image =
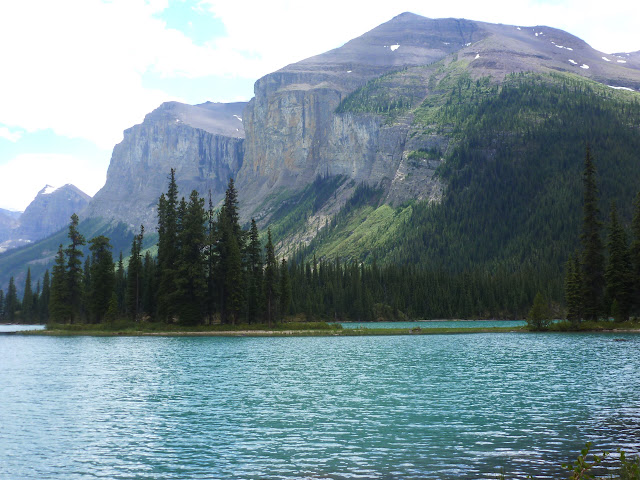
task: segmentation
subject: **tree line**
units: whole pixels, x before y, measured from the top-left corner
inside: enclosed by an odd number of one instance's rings
[[[603,241],[603,224],[598,204],[598,191],[595,165],[589,148],[587,146],[583,175],[583,217],[580,238],[580,250],[574,253],[566,263],[565,286],[565,298],[567,310],[567,319],[577,326],[582,320],[597,320],[603,317],[612,318],[620,322],[628,320],[630,315],[640,316],[640,191],[636,195],[631,226],[632,239],[630,243],[624,227],[618,216],[618,208],[614,200],[610,205],[609,220],[606,229],[606,240]]]
[[[13,279],[6,295],[0,290],[0,313],[6,321],[96,323],[122,318],[181,323],[185,325],[255,323],[273,324],[288,315],[334,320],[399,320],[407,318],[524,318],[537,292],[553,307],[552,315],[557,318],[565,312],[573,323],[609,315],[621,320],[640,313],[640,192],[636,198],[631,230],[633,235],[630,243],[614,201],[611,205],[606,240],[600,215],[596,175],[591,152],[587,149],[582,177],[583,189],[583,215],[580,248],[567,262],[564,281],[565,305],[550,302],[557,287],[551,283],[556,271],[532,260],[518,265],[472,265],[460,272],[409,264],[377,264],[375,257],[369,264],[353,259],[325,258],[317,260],[307,248],[297,248],[289,259],[277,259],[270,229],[263,245],[255,220],[245,230],[239,225],[238,194],[231,179],[222,206],[218,212],[194,191],[188,199],[178,197],[175,172],[171,172],[167,191],[158,200],[158,237],[157,254],[142,249],[144,227],[133,236],[130,259],[113,261],[109,239],[101,236],[89,240],[89,254],[83,264],[81,247],[87,243],[77,229],[78,217],[73,215],[69,227],[69,246],[59,248],[50,278],[48,270],[33,290],[28,270],[22,301],[18,300]]]

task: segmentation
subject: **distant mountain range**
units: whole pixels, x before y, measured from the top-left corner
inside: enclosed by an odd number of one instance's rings
[[[169,171],[174,167],[181,196],[195,189],[218,204],[230,177],[236,179],[243,222],[255,217],[260,227],[271,226],[281,255],[340,257],[413,264],[427,268],[516,268],[533,261],[557,279],[567,253],[575,247],[579,216],[580,168],[586,141],[592,144],[602,178],[603,201],[617,199],[622,206],[640,183],[638,111],[640,97],[640,52],[608,54],[596,50],[572,34],[546,26],[499,25],[462,19],[432,19],[405,12],[339,48],[287,66],[256,81],[254,98],[248,103],[186,105],[175,102],[166,103],[146,116],[144,122],[125,131],[123,141],[114,148],[105,186],[90,201],[81,218],[86,233],[112,235],[115,250],[130,243],[131,232],[143,223],[153,242],[157,199],[166,188]],[[54,244],[65,239],[60,235],[0,257],[0,285],[6,284],[10,273],[19,278],[29,264],[42,270],[52,261]]]

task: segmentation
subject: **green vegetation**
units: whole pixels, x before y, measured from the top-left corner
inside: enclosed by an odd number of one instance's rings
[[[380,115],[390,120],[394,119],[398,116],[406,113],[422,101],[426,93],[423,78],[424,67],[418,67],[389,73],[371,80],[343,99],[335,113],[370,113]]]

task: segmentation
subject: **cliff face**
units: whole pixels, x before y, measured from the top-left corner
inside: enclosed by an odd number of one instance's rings
[[[164,104],[146,117],[143,123],[125,131],[123,141],[114,148],[105,186],[95,196],[86,213],[86,217],[98,217],[123,221],[133,227],[143,224],[152,230],[157,223],[156,206],[160,194],[166,191],[171,168],[175,168],[180,194],[187,197],[194,188],[205,197],[211,191],[214,204],[222,198],[230,177],[235,176],[242,165],[244,129],[241,115],[246,103],[220,104],[210,103],[194,106],[171,102]]]
[[[346,96],[369,81],[386,73],[411,66],[426,65],[441,59],[470,43],[478,41],[487,35],[476,22],[454,19],[433,20],[411,14],[403,14],[334,50],[286,67],[258,80],[255,85],[255,96],[245,110],[245,128],[248,136],[245,144],[246,162],[238,177],[240,187],[255,192],[244,207],[248,211],[257,208],[265,196],[276,187],[299,189],[320,174],[344,174],[358,181],[389,186],[394,178],[402,156],[410,119],[403,119],[396,125],[389,125],[377,115],[336,115],[335,111]],[[424,85],[414,85],[425,97]]]
[[[255,85],[255,96],[245,109],[245,162],[238,176],[239,189],[252,192],[251,198],[244,198],[244,214],[267,219],[269,207],[264,201],[275,189],[301,189],[320,174],[343,174],[358,182],[382,186],[385,190],[387,203],[397,203],[414,198],[439,200],[443,187],[433,174],[440,161],[435,159],[417,168],[407,158],[411,151],[435,148],[444,153],[449,143],[447,138],[424,137],[414,124],[410,107],[403,115],[386,116],[375,110],[364,112],[340,112],[341,102],[359,88],[380,81],[380,97],[395,91],[415,108],[431,95],[438,95],[438,82],[447,79],[439,71],[439,62],[452,63],[469,74],[472,81],[486,76],[496,83],[512,72],[570,72],[612,85],[640,89],[640,72],[634,62],[634,54],[607,57],[573,35],[548,27],[524,27],[488,24],[460,19],[431,19],[405,13],[336,49],[283,68],[258,80]]]

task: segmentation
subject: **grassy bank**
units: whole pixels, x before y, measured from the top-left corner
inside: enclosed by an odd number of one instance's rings
[[[393,335],[413,335],[436,334],[521,332],[527,330],[523,327],[486,327],[410,328],[344,328],[339,324],[320,322],[284,322],[270,327],[265,324],[212,325],[190,326],[163,323],[118,321],[118,322],[99,324],[54,324],[48,325],[46,330],[19,332],[28,335],[55,335],[59,336],[72,335],[103,336],[237,336],[350,336]]]

